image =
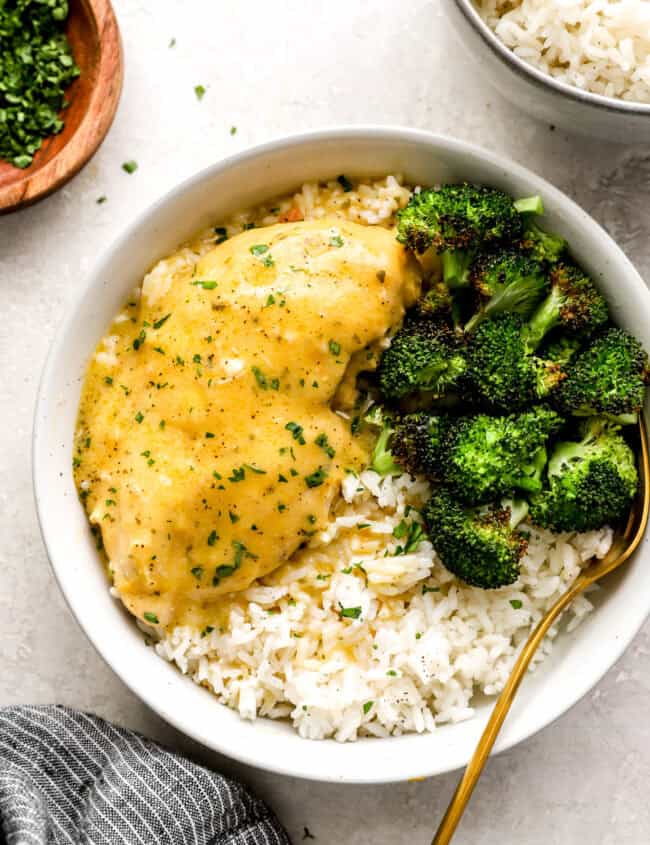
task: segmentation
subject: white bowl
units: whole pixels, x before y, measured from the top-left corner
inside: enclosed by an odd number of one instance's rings
[[[572,86],[552,77],[519,57],[501,41],[480,16],[472,0],[443,0],[443,4],[452,25],[483,76],[497,88],[504,97],[529,114],[551,125],[557,125],[569,131],[623,143],[638,143],[650,140],[650,105],[603,96]]]
[[[33,452],[35,494],[42,533],[56,577],[74,615],[98,651],[129,688],[170,724],[214,750],[261,768],[310,779],[356,783],[391,782],[454,770],[466,763],[485,724],[491,703],[478,704],[476,718],[459,724],[440,726],[434,733],[386,739],[364,739],[343,746],[333,741],[309,742],[300,738],[288,724],[270,720],[245,721],[148,649],[133,620],[111,596],[71,475],[72,441],[81,383],[89,356],[127,296],[152,264],[202,227],[244,207],[295,189],[301,182],[338,176],[372,176],[400,172],[412,183],[428,185],[441,181],[469,180],[498,186],[516,196],[542,194],[546,208],[545,225],[567,237],[577,258],[593,274],[609,298],[614,318],[650,347],[650,292],[619,248],[587,214],[554,187],[523,168],[463,142],[410,129],[371,127],[334,129],[301,135],[263,145],[210,167],[176,188],[132,223],[99,262],[59,332],[43,374],[36,407]],[[610,580],[596,600],[598,607],[573,634],[559,636],[550,658],[540,670],[526,679],[496,747],[500,752],[525,739],[564,713],[604,675],[631,641],[650,610],[650,568],[646,543],[618,576]]]

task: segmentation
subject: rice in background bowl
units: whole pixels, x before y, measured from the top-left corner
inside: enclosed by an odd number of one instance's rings
[[[180,186],[137,220],[99,262],[54,344],[39,390],[34,439],[34,479],[39,518],[52,566],[70,607],[91,641],[126,684],[165,720],[206,746],[252,765],[295,776],[349,783],[397,781],[451,770],[467,763],[491,708],[478,700],[474,719],[438,725],[432,733],[396,735],[380,742],[364,737],[353,743],[320,742],[307,744],[285,721],[268,719],[244,720],[148,648],[133,621],[107,593],[106,580],[70,476],[72,437],[85,365],[104,329],[148,268],[201,228],[290,191],[294,186],[343,173],[375,179],[386,173],[402,172],[411,185],[464,179],[492,184],[515,195],[543,194],[547,210],[544,225],[568,237],[577,256],[608,296],[614,319],[650,346],[646,318],[650,296],[638,274],[603,230],[564,195],[525,169],[463,142],[411,130],[370,127],[330,130],[278,141],[244,153],[207,170]],[[559,636],[549,657],[524,683],[497,745],[497,751],[511,747],[553,720],[586,693],[620,655],[646,617],[650,604],[650,577],[646,542],[626,567],[588,600],[598,606],[570,636]]]

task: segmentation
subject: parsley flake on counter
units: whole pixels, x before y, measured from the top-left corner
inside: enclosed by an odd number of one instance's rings
[[[130,160],[122,163],[122,168],[126,173],[131,174],[135,172],[138,168],[138,163],[134,160]]]
[[[230,135],[233,136],[237,133],[237,127],[233,125],[230,129]]]
[[[159,620],[156,614],[151,612],[144,612],[143,616],[146,621],[152,624],[158,624]]]

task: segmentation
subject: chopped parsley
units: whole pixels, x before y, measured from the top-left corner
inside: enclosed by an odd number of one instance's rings
[[[345,175],[342,174],[337,177],[337,181],[342,188],[343,188],[344,192],[349,192],[353,189],[353,185],[350,181]]]
[[[393,529],[393,536],[397,539],[401,539],[406,538],[404,545],[398,545],[394,551],[393,555],[404,555],[416,551],[420,543],[425,535],[421,524],[414,521],[407,523],[404,519]]]
[[[228,477],[228,480],[234,483],[241,481],[245,479],[245,470],[244,466],[232,469],[232,475]]]
[[[106,376],[104,379],[105,384],[109,386],[112,386],[113,384],[113,378],[110,376]]]
[[[204,569],[200,566],[196,566],[191,569],[191,573],[197,580],[201,579],[204,573]]]
[[[219,538],[218,534],[217,534],[216,530],[213,529],[210,533],[207,539],[207,545],[210,546],[214,546],[218,540]]]
[[[156,614],[151,612],[144,612],[143,616],[144,616],[145,621],[146,621],[153,624],[158,624],[159,620]]]
[[[251,368],[259,387],[263,390],[273,390],[278,391],[280,386],[279,378],[268,378],[259,367],[255,366]]]
[[[141,424],[144,418],[143,412],[139,411],[138,412],[135,416],[135,421],[139,424]]]
[[[423,583],[422,588],[422,595],[426,595],[428,593],[433,593],[440,592],[440,588],[438,587],[430,587]]]
[[[355,620],[359,619],[362,613],[362,606],[352,607],[345,608],[339,601],[339,608],[340,606],[339,614],[341,618],[347,618]]]
[[[372,708],[374,703],[373,701],[368,701],[364,703],[363,707],[363,711],[364,715],[367,715]]]
[[[520,609],[523,607],[523,603],[521,600],[517,599],[514,599],[510,600],[510,605],[511,605],[513,609]]]
[[[329,245],[333,247],[339,248],[343,247],[344,243],[342,237],[338,234],[331,236],[329,241]]]
[[[214,280],[196,280],[189,283],[193,286],[199,286],[206,290],[212,290],[216,288],[218,283]]]
[[[205,432],[205,438],[210,439],[211,439],[215,438],[215,434],[212,432]]]
[[[330,339],[328,344],[329,350],[333,356],[337,356],[341,353],[341,345],[337,341]]]
[[[308,488],[312,488],[317,487],[323,484],[327,476],[327,471],[320,466],[319,468],[309,475],[305,476],[305,482]]]
[[[158,320],[153,323],[153,328],[157,330],[160,329],[171,316],[171,313],[169,313],[162,317]]]
[[[233,125],[230,129],[230,135],[233,136],[237,133],[237,127]]]
[[[206,92],[206,88],[200,84],[194,87],[194,92],[196,97],[198,101],[202,100]]]
[[[138,168],[138,163],[134,160],[130,160],[122,163],[122,168],[126,173],[131,174],[135,172]]]
[[[304,430],[302,426],[295,422],[291,421],[285,425],[285,430],[291,431],[293,439],[297,441],[301,445],[305,445],[305,439],[303,435]]]
[[[329,443],[327,435],[324,433],[320,433],[316,438],[314,442],[332,459],[335,455],[335,451]]]
[[[240,518],[237,514],[230,510],[228,513],[229,513],[229,517],[231,524],[233,524],[237,523],[240,519]]]
[[[246,464],[242,465],[247,469],[256,474],[266,474],[266,470],[262,469],[251,464],[246,463]]]
[[[263,255],[269,251],[269,247],[268,244],[258,244],[250,247],[250,253],[255,256],[259,257]]]
[[[146,338],[146,332],[144,328],[140,330],[138,336],[134,340],[132,345],[134,350],[137,351],[144,342]]]

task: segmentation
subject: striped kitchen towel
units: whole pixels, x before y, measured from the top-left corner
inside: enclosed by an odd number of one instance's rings
[[[58,706],[33,707],[23,706],[0,709],[0,843],[11,845],[111,845],[118,843],[157,845],[290,845],[289,839],[272,812],[241,785],[196,764],[132,732],[113,725],[97,717]]]

